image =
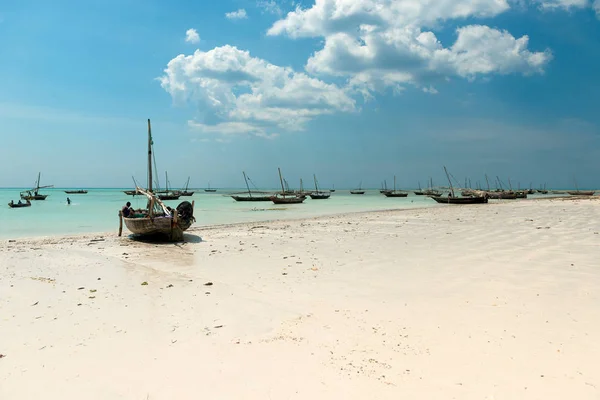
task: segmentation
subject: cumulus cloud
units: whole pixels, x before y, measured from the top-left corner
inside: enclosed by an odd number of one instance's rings
[[[262,8],[265,12],[276,15],[282,15],[283,11],[280,5],[277,1],[273,0],[260,0],[256,2],[258,8]]]
[[[195,44],[200,42],[200,37],[196,30],[192,28],[186,31],[186,36],[185,40],[186,42]]]
[[[562,9],[579,8],[584,8],[590,6],[590,0],[534,0],[539,4],[542,9],[546,9],[550,10],[562,8]]]
[[[212,121],[195,122],[190,125],[204,133],[220,133],[226,135],[242,133],[263,137],[269,137],[281,131],[295,131],[302,130],[307,122],[318,116],[338,112],[351,112],[355,110],[355,102],[344,89],[285,67],[274,65],[262,59],[251,56],[249,52],[240,50],[235,47],[227,45],[206,52],[197,50],[191,55],[179,55],[169,62],[163,76],[159,78],[162,86],[176,101],[196,103],[202,110],[210,111]]]
[[[351,85],[365,95],[375,91],[379,92],[391,87],[395,91],[402,90],[402,85],[409,84],[420,85],[435,77],[454,76],[472,79],[479,75],[520,73],[524,74],[541,73],[552,57],[548,50],[535,52],[528,49],[528,36],[516,38],[509,33],[483,25],[469,25],[456,29],[456,41],[450,46],[445,47],[431,29],[444,21],[469,18],[492,17],[509,10],[509,4],[504,0],[359,0],[352,2],[341,0],[318,0],[308,9],[297,9],[275,23],[268,31],[268,35],[286,35],[292,38],[303,37],[324,37],[324,45],[309,58],[305,69],[312,74],[347,77]]]
[[[245,10],[246,9],[238,9],[237,11],[229,12],[225,14],[226,18],[232,20],[236,20],[247,19],[247,14]]]

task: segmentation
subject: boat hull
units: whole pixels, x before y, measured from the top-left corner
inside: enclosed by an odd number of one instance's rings
[[[184,196],[186,197],[193,196],[194,192],[182,191],[184,192],[180,192],[180,196]]]
[[[517,199],[517,194],[513,192],[488,192],[488,198],[491,199],[501,199],[510,200]]]
[[[408,193],[403,193],[387,192],[382,193],[387,197],[407,197],[408,195]]]
[[[17,208],[30,207],[31,205],[31,203],[20,203],[22,204],[16,203],[8,203],[8,206],[11,208]]]
[[[330,194],[328,193],[310,193],[309,195],[311,199],[317,200],[322,199],[328,199],[330,198]]]
[[[434,196],[429,196],[438,203],[453,204],[479,204],[488,203],[488,199],[486,196],[476,197],[456,197]]]
[[[157,197],[161,200],[178,200],[180,196],[179,194],[175,195],[174,194],[172,195],[158,195]]]
[[[273,196],[272,198],[271,196],[271,201],[275,204],[296,204],[303,203],[306,198],[307,197],[281,197]]]
[[[351,194],[360,195],[366,194],[365,193],[365,191],[350,191]]]
[[[44,200],[49,196],[47,195],[41,195],[37,194],[39,195],[30,195],[32,196],[26,195],[20,195],[21,199],[26,200],[32,201],[33,200]]]
[[[151,236],[155,235],[165,237],[169,240],[174,241],[183,241],[183,232],[191,226],[192,220],[181,220],[176,223],[174,222],[172,217],[159,216],[152,218],[147,217],[135,218],[124,218],[125,225],[133,234],[147,236]]]
[[[67,194],[86,194],[89,192],[86,190],[78,190],[74,191],[63,191]]]
[[[593,196],[595,193],[595,191],[570,191],[566,193],[570,194],[568,195],[581,196]]]
[[[239,202],[260,202],[271,201],[271,196],[240,196],[232,195],[230,197]]]
[[[204,189],[205,192],[207,192],[211,193],[216,192],[216,189]]]

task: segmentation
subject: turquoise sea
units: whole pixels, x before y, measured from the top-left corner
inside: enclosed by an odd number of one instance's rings
[[[63,188],[41,189],[42,194],[50,194],[45,201],[32,201],[32,207],[10,209],[7,204],[12,200],[18,202],[20,189],[0,189],[0,238],[4,239],[75,234],[84,233],[118,231],[118,211],[127,201],[131,201],[134,208],[144,208],[147,200],[142,196],[129,196],[124,194],[122,189],[89,189],[87,194],[66,194]],[[379,190],[369,190],[363,195],[350,195],[349,190],[337,189],[328,200],[313,200],[309,198],[302,204],[292,205],[275,205],[270,202],[247,203],[235,201],[226,194],[243,191],[240,189],[220,189],[215,193],[207,193],[200,189],[191,197],[183,197],[179,200],[165,202],[173,207],[185,200],[195,201],[195,216],[197,221],[194,227],[245,222],[254,222],[278,219],[293,219],[351,212],[430,207],[443,206],[424,196],[416,196],[411,192],[407,198],[388,198],[379,193]],[[67,206],[67,196],[73,202]]]

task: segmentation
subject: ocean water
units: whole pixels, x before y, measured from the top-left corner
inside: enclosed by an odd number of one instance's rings
[[[12,200],[18,202],[20,189],[0,189],[0,238],[5,239],[113,231],[117,233],[119,224],[118,211],[129,200],[134,208],[143,208],[146,204],[146,198],[142,196],[129,196],[124,194],[122,189],[89,189],[87,194],[66,194],[63,188],[42,189],[41,193],[50,195],[43,201],[32,201],[32,207],[10,209],[7,204]],[[246,222],[255,222],[279,219],[293,219],[353,212],[447,206],[438,204],[424,196],[416,196],[411,191],[407,198],[388,198],[379,193],[379,190],[369,190],[363,195],[350,195],[349,190],[337,189],[328,200],[314,200],[307,198],[304,203],[293,205],[275,205],[270,202],[251,203],[235,201],[226,194],[243,191],[240,189],[220,189],[215,193],[207,193],[200,189],[191,197],[182,197],[178,200],[164,202],[172,207],[176,207],[180,202],[186,200],[195,202],[195,227],[202,226]],[[73,202],[67,206],[67,196]],[[125,226],[123,232],[128,232]]]

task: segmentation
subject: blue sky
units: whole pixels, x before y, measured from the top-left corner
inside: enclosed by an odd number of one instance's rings
[[[327,0],[295,2],[284,0],[163,1],[143,0],[65,1],[20,0],[0,3],[0,163],[0,187],[29,186],[42,170],[44,183],[60,186],[105,187],[130,186],[132,176],[144,181],[146,118],[152,119],[158,170],[161,177],[167,169],[172,185],[181,186],[190,174],[193,186],[241,187],[243,169],[261,186],[273,187],[278,184],[277,167],[281,167],[290,184],[317,174],[322,185],[378,187],[384,178],[390,183],[396,173],[399,185],[409,188],[432,178],[444,184],[443,164],[461,181],[467,176],[474,182],[485,180],[484,174],[525,186],[547,183],[549,187],[572,187],[575,178],[580,187],[599,187],[596,162],[600,154],[599,102],[600,71],[600,0]]]

